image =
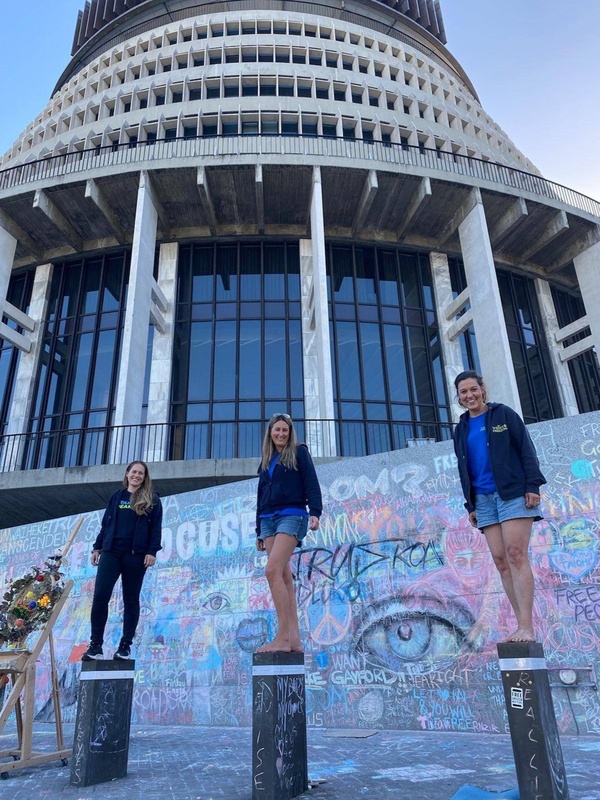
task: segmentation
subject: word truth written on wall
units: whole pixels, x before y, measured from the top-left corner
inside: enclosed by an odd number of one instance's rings
[[[514,628],[514,620],[482,534],[468,526],[451,443],[440,444],[331,463],[318,468],[326,506],[320,530],[309,535],[292,560],[307,667],[307,710],[309,723],[316,726],[505,732],[507,725],[495,645]],[[255,480],[164,498],[163,550],[147,576],[142,593],[142,617],[135,646],[136,668],[134,719],[141,723],[247,726],[251,724],[251,653],[275,633],[275,618],[265,577],[265,556],[255,549]],[[600,654],[600,568],[598,564],[600,508],[600,415],[596,413],[534,425],[530,428],[548,484],[543,489],[544,521],[535,525],[530,548],[536,581],[535,618],[550,667],[575,669],[579,682],[567,689],[551,677],[560,731],[600,734],[600,701],[589,680]],[[89,638],[89,613],[95,573],[89,558],[103,511],[87,514],[64,571],[76,583],[55,632],[65,719],[74,720],[80,656]],[[64,518],[0,532],[0,580],[12,580],[64,544],[76,518]],[[36,713],[39,719],[51,719],[49,664],[41,664]],[[108,652],[120,636],[121,595],[116,591],[110,608]]]

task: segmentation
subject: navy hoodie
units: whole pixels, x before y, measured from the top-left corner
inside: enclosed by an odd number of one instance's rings
[[[305,511],[308,504],[310,516],[320,517],[322,512],[322,496],[315,468],[307,446],[302,444],[297,447],[296,456],[297,470],[288,468],[277,462],[271,479],[268,470],[264,470],[259,467],[259,478],[257,500],[256,529],[257,537],[260,532],[260,515],[273,513],[288,508],[297,508]]]
[[[137,516],[133,544],[133,552],[156,556],[161,547],[162,520],[163,511],[161,502],[157,494],[153,494],[153,507],[145,514]],[[93,546],[94,551],[110,550],[115,532],[117,516],[117,508],[123,489],[121,488],[111,496],[102,520],[100,531]]]
[[[502,500],[509,500],[524,496],[529,492],[539,494],[540,487],[546,480],[540,469],[539,463],[535,448],[524,423],[518,414],[511,408],[503,404],[489,402],[486,418],[486,434],[490,463],[497,491]],[[475,510],[475,494],[471,484],[467,466],[467,443],[469,411],[461,416],[453,436],[460,478],[465,500],[465,507],[469,513]]]

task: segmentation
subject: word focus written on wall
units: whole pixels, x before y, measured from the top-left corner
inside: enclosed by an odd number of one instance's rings
[[[507,726],[495,645],[514,629],[514,620],[482,534],[469,526],[450,442],[328,464],[318,468],[326,506],[320,530],[309,535],[292,560],[307,669],[306,708],[309,724],[320,726],[504,732]],[[276,621],[265,576],[265,556],[255,548],[256,480],[164,498],[163,548],[142,589],[142,615],[134,648],[137,668],[133,718],[143,723],[251,725],[251,653],[275,633]],[[592,414],[530,426],[548,484],[543,487],[543,521],[535,524],[530,550],[536,581],[535,619],[549,666],[579,670],[580,684],[590,683],[590,666],[597,668],[600,649],[600,414]],[[103,511],[87,514],[64,571],[76,583],[56,631],[65,717],[74,720],[80,656],[89,635],[89,614],[95,574],[89,557]],[[75,519],[66,518],[0,532],[0,581],[14,578],[64,543]],[[600,703],[593,687],[577,684],[568,690],[553,680],[558,723],[562,732],[600,733]],[[51,718],[49,666],[43,663],[37,701],[38,719]],[[107,650],[118,641],[123,599],[117,590],[110,605]]]

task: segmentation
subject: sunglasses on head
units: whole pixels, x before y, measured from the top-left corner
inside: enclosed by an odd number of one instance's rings
[[[273,414],[270,421],[272,422],[282,418],[283,419],[290,422],[292,421],[290,415],[286,413],[280,412],[281,413],[277,413]]]

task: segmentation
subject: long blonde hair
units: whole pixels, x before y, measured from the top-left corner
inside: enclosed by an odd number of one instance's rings
[[[139,464],[144,467],[145,473],[143,482],[137,490],[132,494],[130,504],[132,509],[139,516],[148,514],[154,504],[152,482],[150,478],[147,464],[139,459],[130,463],[127,467],[123,481],[123,485],[128,489],[128,473],[135,464]]]
[[[271,460],[276,449],[271,437],[271,432],[273,427],[277,422],[282,421],[288,425],[289,431],[289,437],[285,447],[279,455],[279,463],[288,468],[297,470],[296,452],[299,445],[296,435],[292,419],[288,414],[282,413],[273,415],[270,421],[264,435],[262,446],[262,451],[261,470],[268,470]]]

